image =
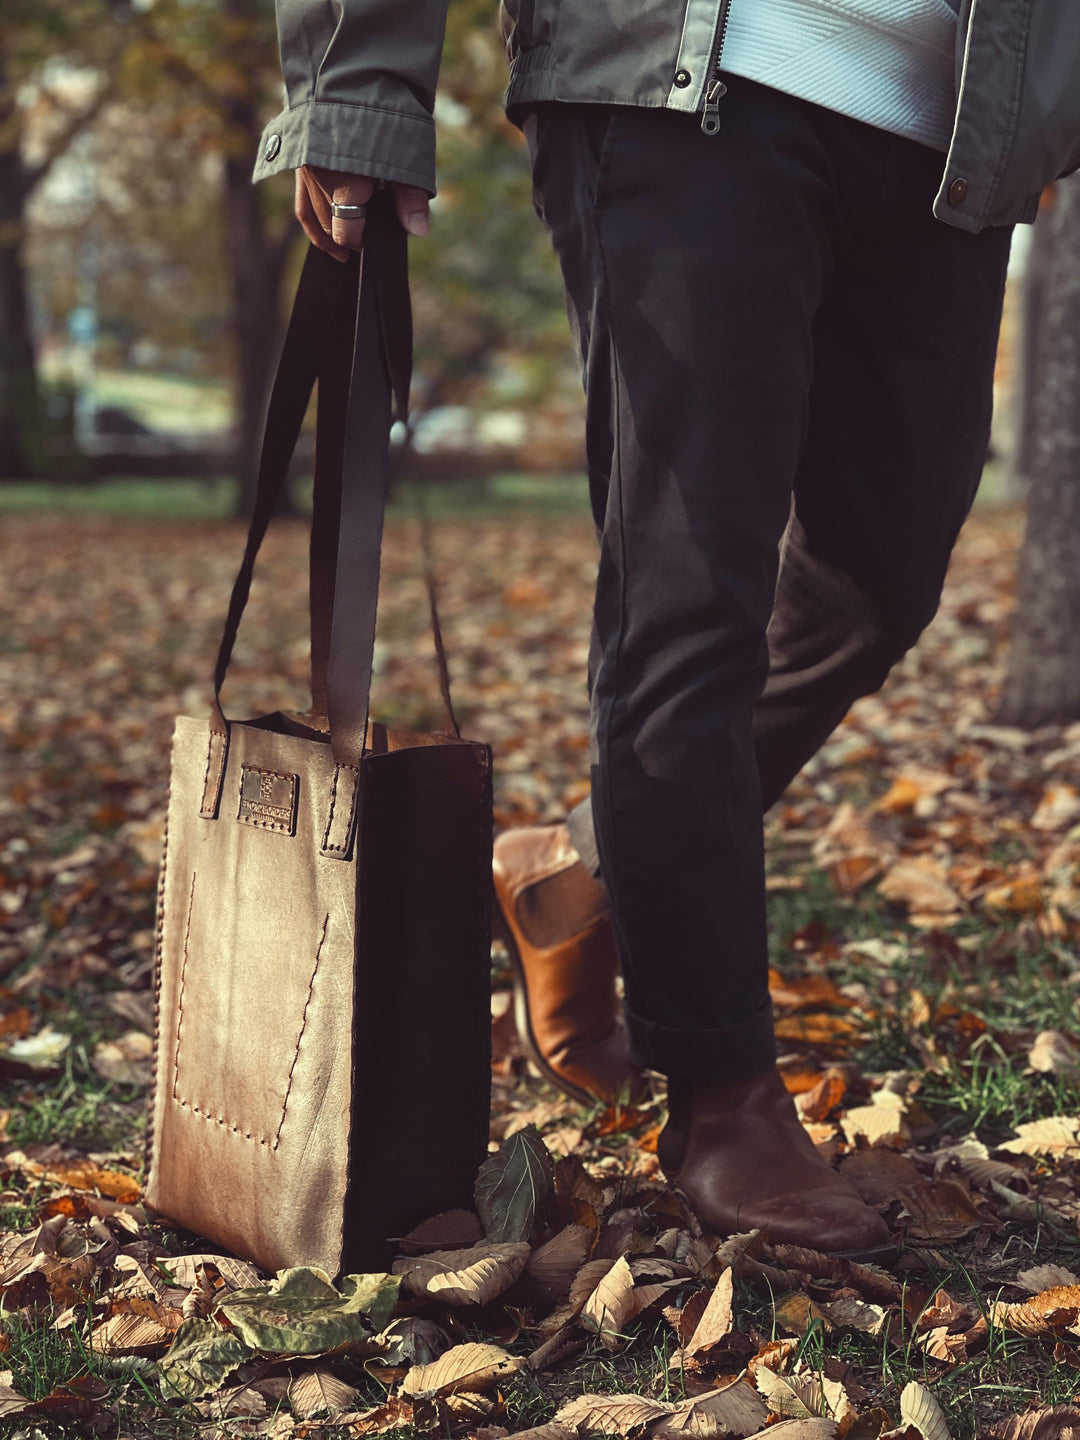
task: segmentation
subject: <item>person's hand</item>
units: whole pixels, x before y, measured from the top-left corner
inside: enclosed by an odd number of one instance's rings
[[[345,219],[332,216],[331,205],[365,205],[370,199],[376,184],[371,178],[316,167],[302,166],[296,172],[295,213],[305,233],[315,246],[340,261],[345,262],[351,250],[359,250],[362,246],[365,221],[361,219]],[[424,236],[429,230],[429,202],[425,191],[415,187],[394,183],[389,187],[393,190],[397,213],[402,226],[412,235]]]

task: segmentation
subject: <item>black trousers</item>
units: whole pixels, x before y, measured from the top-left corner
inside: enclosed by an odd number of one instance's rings
[[[718,136],[703,136],[695,116],[627,107],[539,105],[526,117],[538,210],[550,230],[562,267],[587,390],[587,467],[600,548],[590,679],[592,798],[570,821],[579,851],[598,868],[608,893],[624,976],[630,1038],[641,1063],[684,1080],[747,1076],[768,1068],[776,1058],[768,993],[762,814],[860,695],[874,691],[935,614],[951,549],[976,491],[988,441],[994,359],[1011,233],[1002,229],[966,234],[931,217],[943,158],[930,149],[754,83],[730,76]]]

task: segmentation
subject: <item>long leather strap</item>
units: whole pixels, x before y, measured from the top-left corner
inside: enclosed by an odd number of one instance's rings
[[[384,509],[388,479],[388,440],[393,392],[401,416],[405,415],[411,360],[411,318],[408,295],[406,239],[388,193],[377,193],[369,209],[363,258],[353,255],[345,266],[312,247],[305,262],[271,398],[260,464],[257,495],[242,564],[234,585],[215,669],[208,758],[201,813],[208,818],[217,814],[227,754],[228,726],[219,697],[249,593],[256,557],[280,495],[315,379],[320,385],[316,510],[312,533],[313,707],[318,714],[325,704],[337,773],[323,853],[347,855],[351,840],[369,704]]]

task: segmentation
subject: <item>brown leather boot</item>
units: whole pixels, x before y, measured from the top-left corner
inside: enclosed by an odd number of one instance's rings
[[[644,1077],[630,1062],[616,994],[617,957],[604,888],[583,866],[564,825],[518,828],[499,835],[494,846],[493,875],[497,904],[496,929],[507,945],[514,972],[515,1014],[519,1035],[527,1054],[546,1079],[580,1102],[626,1103],[643,1097]]]
[[[700,1083],[669,1081],[669,1120],[659,1139],[658,1155],[669,1182],[683,1193],[702,1221],[721,1236],[761,1227],[773,1242],[798,1245],[850,1259],[884,1260],[895,1253],[885,1221],[824,1161],[805,1131],[779,1073],[773,1070],[746,1080]]]

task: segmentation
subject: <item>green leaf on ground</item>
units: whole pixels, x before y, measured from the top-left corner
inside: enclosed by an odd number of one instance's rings
[[[318,1355],[348,1345],[367,1343],[387,1325],[398,1292],[399,1278],[383,1273],[345,1276],[338,1291],[324,1272],[307,1266],[284,1270],[269,1284],[232,1292],[218,1306],[217,1313],[225,1317],[249,1346],[266,1354]]]
[[[184,1322],[177,1331],[170,1349],[158,1364],[165,1393],[173,1392],[189,1400],[198,1399],[220,1388],[226,1376],[243,1363],[253,1358],[254,1352],[235,1331],[226,1330],[214,1320],[193,1319]]]
[[[498,1151],[480,1167],[475,1188],[476,1206],[489,1239],[496,1242],[528,1240],[538,1211],[553,1189],[554,1172],[552,1159],[535,1125],[530,1124],[507,1138]]]

